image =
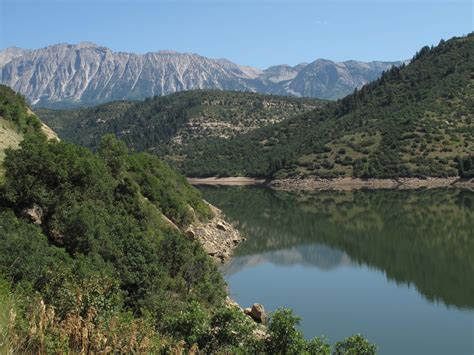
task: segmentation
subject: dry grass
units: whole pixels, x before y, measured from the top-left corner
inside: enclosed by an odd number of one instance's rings
[[[23,319],[19,319],[13,300],[5,298],[1,301],[0,314],[0,354],[15,354],[19,353],[32,354],[58,354],[63,353],[86,354],[93,353],[100,354],[123,353],[155,353],[166,344],[166,341],[159,340],[157,334],[151,326],[139,319],[124,318],[117,316],[106,322],[99,321],[95,310],[91,307],[84,318],[77,312],[71,312],[62,320],[57,317],[53,308],[47,305],[41,300],[34,302],[28,312],[28,316]],[[174,349],[176,354],[180,354],[179,345]]]

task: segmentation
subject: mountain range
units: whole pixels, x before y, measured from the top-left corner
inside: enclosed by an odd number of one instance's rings
[[[474,151],[474,81],[473,72],[474,34],[441,42],[437,47],[423,47],[408,64],[392,68],[376,80],[338,101],[327,101],[260,94],[202,90],[182,92],[138,102],[119,101],[90,108],[59,110],[36,110],[40,118],[57,131],[63,139],[96,148],[102,134],[111,133],[127,143],[131,148],[155,153],[165,158],[188,176],[248,176],[278,179],[313,177],[322,178],[348,177],[367,178],[436,177],[468,176],[473,173],[470,157]],[[460,159],[465,161],[461,170]]]
[[[212,89],[256,92],[270,94],[329,99],[337,99],[343,97],[380,76],[383,72],[403,62],[368,62],[352,61],[338,62],[322,59],[318,59],[311,63],[302,63],[295,66],[285,65],[276,65],[263,70],[252,67],[239,65],[226,59],[211,59],[195,54],[164,51],[143,54],[115,52],[105,47],[86,42],[75,45],[67,44],[58,44],[35,50],[12,47],[0,50],[0,82],[23,94],[33,106],[61,108],[79,106],[89,106],[116,100],[137,100],[153,96],[161,96],[180,91],[198,89]]]

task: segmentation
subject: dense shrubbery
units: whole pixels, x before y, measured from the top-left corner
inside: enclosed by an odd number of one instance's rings
[[[18,151],[9,150],[5,161],[6,173],[1,199],[5,210],[0,216],[1,237],[0,250],[0,270],[16,284],[38,291],[46,302],[55,308],[58,315],[66,316],[76,302],[76,290],[81,289],[83,302],[82,317],[92,307],[103,317],[113,314],[125,307],[137,315],[149,314],[157,320],[175,312],[192,300],[197,300],[205,307],[221,304],[225,295],[222,279],[216,267],[197,242],[190,241],[163,220],[161,212],[182,225],[191,223],[195,213],[198,218],[208,218],[211,211],[199,198],[199,194],[165,164],[143,154],[136,156],[128,155],[121,144],[109,138],[105,140],[98,156],[84,148],[61,142],[48,141],[40,135],[27,136]],[[30,207],[37,211],[41,226],[37,227],[18,219]],[[158,188],[165,183],[157,200],[146,199],[142,190]],[[151,180],[140,186],[140,172]],[[122,155],[112,155],[122,149]],[[194,211],[192,217],[189,211],[192,206]]]
[[[226,306],[224,282],[214,262],[207,256],[198,242],[190,240],[163,218],[163,214],[182,228],[198,218],[204,220],[212,214],[196,190],[166,164],[146,153],[130,154],[124,144],[110,136],[104,137],[97,154],[78,146],[62,142],[48,141],[41,134],[26,135],[19,150],[8,150],[4,165],[6,169],[5,182],[0,189],[0,351],[41,353],[74,352],[168,352],[194,348],[206,353],[227,352],[255,353],[292,353],[328,347],[317,341],[307,343],[296,329],[297,319],[288,310],[275,313],[268,329],[268,337],[254,337],[254,323],[239,310]]]
[[[28,112],[26,108],[26,102],[24,97],[10,89],[9,87],[0,84],[0,117],[5,119],[14,123],[20,133],[25,133],[31,130],[37,130],[40,128],[41,124],[38,118],[33,114]]]
[[[474,178],[474,156],[469,156],[464,158],[458,157],[456,159],[458,166],[458,168],[459,176],[463,178]]]

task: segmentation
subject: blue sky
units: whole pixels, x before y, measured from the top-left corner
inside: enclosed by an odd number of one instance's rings
[[[15,46],[27,48],[37,48],[60,42],[76,43],[82,41],[91,41],[118,51],[146,52],[164,49],[195,53],[214,58],[224,57],[240,64],[261,67],[284,63],[294,65],[300,62],[323,58],[335,60],[396,60],[409,58],[423,45],[437,44],[441,38],[445,39],[473,31],[473,0],[244,0],[33,0],[0,0],[0,48]]]

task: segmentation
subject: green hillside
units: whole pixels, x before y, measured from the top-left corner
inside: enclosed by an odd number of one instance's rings
[[[240,310],[227,304],[225,283],[215,263],[204,251],[199,242],[186,236],[183,230],[197,219],[206,220],[213,213],[197,192],[185,179],[156,157],[147,153],[131,154],[123,143],[109,135],[104,137],[96,154],[83,147],[55,140],[47,140],[45,135],[27,134],[18,148],[7,150],[5,161],[5,180],[0,190],[0,353],[161,353],[166,354],[188,352],[212,354],[243,353],[286,353],[290,348],[301,354],[313,354],[314,347],[323,347],[328,354],[331,346],[318,337],[308,342],[296,328],[300,319],[289,310],[278,310],[271,316],[266,338],[254,336],[255,323]],[[335,344],[335,349],[351,346],[367,349],[367,354],[374,354],[376,347],[358,335]],[[171,226],[168,220],[173,221],[178,228]]]
[[[62,138],[96,149],[101,136],[106,133],[114,133],[135,150],[157,153],[169,161],[188,176],[232,176],[239,175],[283,178],[288,177],[333,177],[346,176],[379,178],[472,175],[472,164],[469,158],[474,150],[474,59],[474,35],[443,41],[435,48],[423,47],[409,64],[389,70],[379,79],[337,102],[325,103],[318,101],[255,94],[212,91],[191,91],[146,100],[142,102],[116,102],[87,109],[65,110],[39,110],[39,116],[57,130]],[[457,157],[462,158],[460,170]]]
[[[4,186],[0,190],[0,266],[0,275],[13,282],[18,315],[26,324],[17,323],[14,331],[20,338],[15,341],[14,350],[21,353],[56,353],[67,349],[76,352],[71,332],[64,323],[90,329],[94,331],[89,337],[113,334],[123,337],[120,342],[127,343],[136,336],[138,342],[146,336],[150,342],[145,348],[151,350],[153,346],[163,346],[166,335],[160,338],[155,333],[158,321],[164,327],[164,319],[177,313],[192,302],[205,309],[222,305],[226,294],[223,280],[213,261],[207,256],[198,242],[186,238],[182,232],[172,227],[163,219],[163,215],[183,228],[198,218],[205,220],[212,214],[208,206],[203,202],[198,191],[187,184],[186,180],[157,158],[145,153],[130,155],[124,144],[109,136],[104,138],[98,155],[82,147],[53,140],[47,141],[44,135],[27,135],[17,150],[8,150],[4,164],[6,171]],[[37,339],[21,327],[35,320],[41,310],[41,299],[53,313],[52,324],[43,325],[41,336],[48,339]],[[47,343],[50,350],[40,349]],[[139,342],[130,351],[139,349]],[[101,346],[90,341],[90,346]]]
[[[424,47],[414,57],[410,64],[386,72],[382,77],[343,99],[277,124],[265,127],[229,140],[215,139],[200,142],[181,153],[186,158],[175,162],[185,174],[192,176],[221,175],[236,175],[286,177],[328,177],[347,176],[383,178],[421,176],[458,176],[457,155],[465,159],[474,152],[474,34],[469,36],[443,41],[435,48]]]
[[[40,131],[41,127],[41,123],[36,116],[29,111],[24,98],[6,86],[0,84],[0,180],[4,171],[2,165],[2,163],[5,157],[5,149],[12,147],[17,147],[22,139],[25,133],[33,131]]]
[[[184,149],[192,149],[197,142],[218,138],[225,139],[237,136],[267,125],[277,123],[296,114],[308,111],[320,106],[325,101],[248,93],[202,90],[177,93],[163,97],[157,97],[138,102],[118,101],[90,108],[65,110],[37,109],[38,115],[64,139],[96,149],[102,134],[112,133],[136,150],[166,154],[170,152],[174,155]]]
[[[284,352],[294,348],[297,353],[310,354],[315,346],[322,347],[329,353],[331,346],[318,337],[308,342],[297,328],[299,320],[289,309],[278,310],[272,315],[265,338],[254,336],[256,324],[238,308],[226,303],[226,285],[215,263],[197,240],[184,233],[191,224],[208,221],[213,215],[211,208],[185,178],[156,156],[148,153],[132,153],[124,143],[109,135],[102,137],[96,153],[84,147],[55,139],[48,139],[47,131],[26,106],[23,98],[5,87],[0,87],[1,118],[11,139],[3,161],[4,177],[0,184],[0,353],[164,353],[257,353],[268,354]],[[334,344],[335,349],[353,346],[362,347],[373,354],[376,348],[359,335]]]

